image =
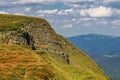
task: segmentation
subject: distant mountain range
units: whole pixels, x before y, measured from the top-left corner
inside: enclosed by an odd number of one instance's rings
[[[87,53],[87,54],[99,64],[106,73],[107,74],[113,79],[111,80],[120,80],[120,37],[116,37],[104,35],[94,34],[88,34],[86,35],[80,35],[67,38],[67,39],[80,49]]]
[[[85,50],[85,52],[90,52],[100,54],[106,53],[113,54],[117,54],[115,53],[119,54],[118,53],[120,54],[120,45],[119,47],[120,41],[120,37],[115,37],[103,35],[93,34],[87,34],[89,35],[84,35],[76,36],[68,38],[68,40],[69,40],[75,45],[83,50]]]

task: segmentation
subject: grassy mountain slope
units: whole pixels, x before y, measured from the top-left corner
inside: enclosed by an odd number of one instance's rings
[[[47,80],[48,78],[52,78],[54,75],[54,73],[50,67],[50,66],[45,60],[42,56],[38,56],[35,52],[35,51],[30,50],[23,47],[18,46],[16,45],[12,45],[0,44],[0,80],[30,80],[28,79],[34,80],[38,80],[40,79]]]
[[[4,69],[1,69],[0,75],[4,76],[1,78],[8,80],[9,80],[12,78],[16,80],[17,79],[32,79],[32,78],[36,80],[40,79],[41,80],[66,80],[109,80],[107,77],[95,62],[92,60],[84,53],[75,47],[64,38],[61,36],[55,33],[55,31],[50,27],[49,23],[45,20],[40,18],[28,17],[23,16],[7,15],[0,14],[0,31],[1,29],[0,35],[1,33],[0,39],[2,44],[0,46],[1,51],[0,54],[0,59],[4,61],[2,62],[0,62],[0,64],[2,64]],[[33,50],[29,50],[29,45],[19,45],[7,44],[3,44],[4,37],[1,35],[5,32],[7,35],[10,31],[14,31],[14,32],[19,31],[19,27],[24,24],[27,26],[27,31],[34,37],[35,41],[35,48],[38,50],[31,51]],[[69,56],[69,58],[70,64],[67,64],[65,56],[67,53]],[[30,25],[28,24],[32,23],[35,25]],[[18,70],[16,74],[12,74]],[[16,64],[14,66],[10,65],[12,64]],[[13,66],[11,67],[6,67],[8,66]],[[18,32],[15,34],[18,35],[18,33]],[[19,33],[20,35],[22,32]]]

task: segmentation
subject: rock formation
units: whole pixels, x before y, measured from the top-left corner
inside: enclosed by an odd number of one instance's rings
[[[68,63],[69,65],[70,61],[68,56],[65,55],[67,54],[62,55],[64,54],[61,53],[66,53],[62,50],[63,45],[60,44],[59,36],[57,36],[55,32],[50,26],[48,23],[44,24],[46,23],[42,24],[44,23],[40,24],[37,24],[37,25],[31,22],[30,24],[22,24],[15,32],[14,30],[12,31],[3,32],[2,35],[3,36],[5,36],[1,38],[3,38],[3,42],[7,44],[14,44],[27,46],[33,50],[37,50],[36,49],[38,50],[42,48],[43,49],[45,49],[54,53],[62,57],[63,55],[64,57],[64,58],[67,64]],[[46,47],[42,47],[44,46],[46,46]],[[50,45],[48,46],[45,45]]]

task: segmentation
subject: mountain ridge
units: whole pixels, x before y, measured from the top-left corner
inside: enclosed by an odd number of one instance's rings
[[[113,49],[118,50],[119,50],[119,46],[116,45],[119,43],[120,43],[119,40],[120,37],[109,36],[105,35],[90,34],[86,35],[83,35],[71,37],[68,38],[71,42],[75,42],[73,43],[79,47],[79,48],[84,49],[88,49],[92,50],[96,51],[94,50],[98,51],[98,54],[101,50],[101,53],[109,53],[109,51],[110,49],[115,50]],[[102,46],[97,46],[100,45]],[[81,40],[81,44],[80,42]],[[84,47],[81,47],[82,46]]]
[[[57,34],[56,33],[51,27],[51,26],[45,19],[32,17],[23,16],[7,15],[0,14],[0,40],[1,44],[7,44],[12,46],[13,45],[23,46],[23,47],[28,49],[32,49],[38,58],[37,58],[39,63],[39,57],[43,57],[44,60],[47,61],[48,65],[51,67],[50,71],[53,70],[53,74],[52,79],[55,80],[80,80],[78,79],[85,80],[109,80],[109,79],[95,62],[92,60],[84,53],[78,49],[69,42],[63,37]],[[37,76],[42,73],[38,73],[38,75],[34,75],[33,75],[31,79],[34,78],[35,80],[40,79],[42,79],[42,77],[40,78]],[[44,75],[47,73],[43,74],[45,80],[49,80],[49,78],[45,78],[48,76]],[[15,75],[14,78],[15,79],[19,78],[21,76]],[[17,51],[16,53],[13,51],[17,49],[13,48],[12,50],[14,53],[15,54],[19,54]],[[6,75],[4,75],[3,79],[8,79]],[[30,79],[30,76],[26,76],[25,80],[26,79]],[[22,73],[21,78],[24,79]],[[0,63],[5,65],[7,64],[5,63]],[[21,56],[25,56],[25,54],[21,54],[23,55]],[[30,52],[26,53],[26,54],[30,54],[28,53]],[[3,55],[1,54],[0,54],[1,56]],[[33,74],[33,72],[30,73]],[[4,47],[5,48],[7,45]],[[4,53],[6,52],[1,52]],[[5,61],[7,62],[6,59]],[[26,67],[25,70],[27,69]],[[3,50],[2,48],[1,50]],[[13,56],[12,54],[11,56]],[[39,68],[38,66],[37,68]]]

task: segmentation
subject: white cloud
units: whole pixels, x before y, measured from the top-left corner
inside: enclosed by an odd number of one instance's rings
[[[67,24],[62,27],[63,29],[68,28],[72,28],[74,26],[71,24]]]
[[[116,26],[112,26],[112,29],[116,29],[117,27]]]
[[[70,6],[77,8],[81,7],[81,5],[77,4],[73,4]]]
[[[119,56],[117,55],[104,55],[104,56],[110,58]]]
[[[36,13],[41,14],[56,14],[58,11],[58,9],[54,9],[52,10],[40,10]]]
[[[81,18],[78,20],[86,21],[97,20],[96,18],[91,18],[87,17],[85,18]]]
[[[88,10],[86,9],[84,10],[80,10],[80,15],[83,16],[87,16],[88,12]]]
[[[8,0],[0,0],[0,6],[9,5],[10,1]]]
[[[54,14],[63,15],[67,15],[73,12],[75,10],[71,9],[67,9],[63,10],[54,9],[52,10],[40,10],[36,13],[39,14],[47,14],[51,15]]]
[[[117,15],[115,14],[120,15],[120,9],[113,9],[114,14]]]
[[[15,4],[23,4],[32,3],[45,2],[44,0],[19,0],[15,2],[12,3]]]
[[[31,10],[31,8],[29,7],[27,8],[25,8],[25,12],[30,12]]]
[[[86,2],[97,1],[95,0],[59,0],[61,1],[57,0],[19,0],[12,3],[15,4],[21,4],[34,3],[45,3],[58,2]]]
[[[73,12],[73,9],[67,9],[63,11],[68,13],[70,12]]]
[[[56,13],[59,15],[68,15],[68,14],[73,12],[75,10],[71,9],[64,9],[66,10],[61,10]]]
[[[0,11],[0,14],[8,14],[8,12],[2,11]]]
[[[74,18],[72,20],[73,22],[77,20],[78,19]]]
[[[14,15],[25,15],[22,13],[14,13]]]
[[[82,26],[87,27],[88,27],[93,24],[90,22],[86,22],[82,24]]]
[[[15,1],[13,1],[12,4],[17,4],[17,2]]]
[[[87,22],[91,22],[99,20],[96,18],[85,17],[84,18],[80,18],[76,19],[75,23],[77,24],[82,23],[85,27],[87,25],[88,27],[88,24],[92,24]],[[84,24],[84,22],[85,22],[85,23]]]
[[[120,2],[120,0],[104,0],[104,2]]]
[[[83,16],[88,16],[86,15],[93,17],[108,17],[112,16],[112,12],[113,13],[111,8],[108,8],[101,6],[100,7],[87,9],[81,10],[80,11],[80,15]]]
[[[88,2],[95,1],[97,0],[60,0],[63,2]]]
[[[120,20],[114,20],[110,23],[113,25],[120,25]]]
[[[100,20],[102,21],[98,21],[97,24],[101,25],[105,25],[109,24],[109,22],[105,20]]]
[[[44,14],[37,14],[37,17],[44,17],[46,15]]]

